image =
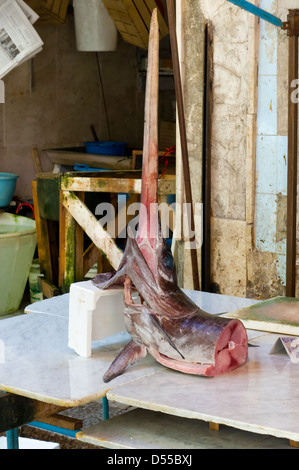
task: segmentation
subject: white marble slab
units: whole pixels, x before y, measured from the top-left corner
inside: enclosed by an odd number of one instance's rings
[[[33,303],[29,305],[25,308],[24,313],[39,313],[57,316],[65,317],[69,317],[69,294],[64,294],[59,296],[58,296]]]
[[[88,359],[78,356],[73,350],[68,347],[68,319],[54,315],[34,314],[30,313],[0,321],[0,389],[13,393],[62,406],[75,406],[92,401],[105,396],[108,390],[125,382],[162,370],[162,366],[149,356],[109,384],[105,384],[102,379],[103,375],[120,350],[130,339],[128,333],[121,333],[105,340],[97,342],[94,346],[93,357]]]
[[[68,326],[69,294],[60,296],[38,302],[28,306],[24,311],[28,314],[0,320],[0,389],[62,406],[76,406],[103,397],[109,390],[127,382],[162,371],[163,367],[148,355],[146,358],[128,369],[126,373],[106,385],[102,379],[103,375],[120,350],[130,339],[129,335],[125,332],[108,339],[93,343],[93,354],[91,358],[79,357],[68,345]],[[197,304],[210,313],[221,313],[229,309],[234,310],[248,305],[252,300],[206,293],[189,291],[189,294]],[[256,333],[249,337],[256,337]]]
[[[165,370],[150,377],[146,377],[119,387],[108,392],[107,397],[110,401],[115,401],[133,406],[183,417],[196,419],[223,424],[247,431],[285,438],[299,442],[299,364],[292,363],[287,355],[275,355],[269,353],[278,335],[266,334],[254,340],[255,347],[249,347],[249,360],[243,367],[222,376],[211,378],[192,376],[169,370]]]
[[[212,314],[221,314],[230,312],[240,308],[239,306],[242,305],[241,308],[250,306],[260,301],[257,300],[225,295],[183,289],[184,292],[202,309]]]
[[[220,314],[234,311],[240,308],[247,307],[260,301],[253,299],[249,299],[232,296],[183,289],[184,292],[202,309],[212,314]],[[25,313],[40,313],[58,316],[68,317],[69,313],[69,294],[65,294],[63,295],[44,300],[28,305],[25,309]]]
[[[219,431],[210,430],[208,424],[204,422],[141,409],[136,409],[102,422],[76,433],[76,438],[83,442],[111,449],[292,449],[287,440],[248,432],[225,426],[221,426]]]

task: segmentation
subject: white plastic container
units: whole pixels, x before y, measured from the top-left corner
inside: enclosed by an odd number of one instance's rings
[[[34,220],[24,217],[7,213],[0,213],[0,315],[4,315],[18,310],[23,297],[36,245],[36,228]]]
[[[117,30],[115,25],[102,1],[103,0],[73,0],[77,51],[115,51],[117,47]]]
[[[113,289],[103,290],[99,289],[90,281],[84,281],[71,284],[69,298],[69,318],[68,341],[68,346],[76,351],[77,354],[84,357],[90,357],[92,354],[92,341],[96,341],[126,331],[124,320],[124,312],[123,289]],[[133,294],[133,301],[138,294]]]

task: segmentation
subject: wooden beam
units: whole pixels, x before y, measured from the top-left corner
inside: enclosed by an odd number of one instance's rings
[[[292,100],[293,84],[298,77],[298,35],[292,34],[292,30],[289,34],[289,60],[288,93],[288,175],[287,198],[287,244],[286,267],[286,296],[291,297],[295,297],[296,293],[296,231],[297,209],[297,169],[298,147],[298,105],[297,100]],[[289,22],[294,16],[294,11],[290,10],[288,17]]]
[[[119,265],[123,255],[122,251],[118,247],[111,236],[103,228],[96,218],[91,212],[74,193],[67,191],[63,191],[63,205],[80,226],[99,249],[108,259],[111,265],[115,269],[117,269]]]
[[[209,422],[209,429],[215,431],[219,431],[219,423]]]
[[[0,432],[4,432],[13,429],[30,422],[44,417],[49,416],[66,409],[56,405],[46,403],[25,397],[8,393],[0,393]]]
[[[75,225],[75,280],[78,281],[82,280],[84,276],[84,232],[81,226],[77,223]],[[81,192],[77,194],[78,198],[84,203],[85,199],[85,192]]]
[[[61,177],[61,189],[64,191],[70,191],[99,192],[120,193],[141,194],[141,183],[140,172],[135,171],[135,173],[126,177],[124,173],[120,172],[105,172],[106,176],[99,176],[95,175],[91,177],[79,176],[70,176],[66,174]],[[175,175],[164,175],[158,182],[158,189],[159,195],[175,194],[176,192],[175,185],[176,187]]]
[[[36,228],[37,240],[38,254],[41,272],[41,273],[45,275],[47,279],[51,282],[53,282],[53,273],[50,252],[51,254],[48,226],[47,220],[41,218],[39,214],[39,209],[37,197],[37,181],[32,181],[32,192],[34,208],[35,216]]]
[[[70,430],[78,430],[82,429],[83,425],[83,420],[76,418],[70,417],[65,415],[57,414],[56,412],[56,414],[36,420],[37,421],[54,426],[64,428]]]
[[[83,255],[83,274],[86,275],[86,274],[96,262],[98,262],[99,257],[100,253],[98,248],[97,248],[93,242],[92,242],[84,252]]]
[[[181,76],[177,42],[176,31],[176,24],[174,2],[173,0],[166,0],[168,16],[170,39],[174,76],[175,90],[177,102],[178,110],[179,129],[180,135],[183,166],[183,172],[185,191],[186,202],[190,205],[190,222],[191,233],[195,233],[195,229],[194,212],[192,192],[190,172],[188,150],[186,130],[185,115]],[[200,290],[199,273],[197,254],[197,250],[195,248],[190,250],[193,281],[193,290]]]
[[[41,277],[38,277],[38,284],[45,298],[51,298],[60,294],[60,289],[51,283],[46,279]]]

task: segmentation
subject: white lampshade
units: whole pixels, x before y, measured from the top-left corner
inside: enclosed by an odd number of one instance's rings
[[[76,38],[77,50],[82,51],[115,51],[117,47],[117,30],[109,14],[102,1],[103,0],[73,0]]]

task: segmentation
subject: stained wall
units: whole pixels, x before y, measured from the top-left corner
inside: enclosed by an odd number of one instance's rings
[[[213,101],[211,159],[212,180],[211,259],[212,290],[224,294],[264,298],[285,294],[286,266],[287,122],[287,74],[288,40],[286,32],[261,20],[227,1],[219,0],[199,0],[195,3],[184,2],[185,9],[197,10],[212,27],[214,52],[213,63]],[[275,0],[264,0],[255,3],[285,21],[289,9],[298,7],[297,1]],[[192,55],[184,55],[184,68],[189,78],[188,63],[192,63]],[[194,43],[198,40],[199,33],[195,38],[186,35],[185,39]],[[198,121],[192,120],[193,129],[198,128]],[[201,174],[199,169],[194,181]],[[183,42],[185,51],[188,46]]]
[[[122,141],[139,149],[142,142],[142,124],[138,116],[142,116],[143,108],[138,97],[139,92],[143,95],[142,87],[137,87],[137,69],[136,48],[124,42],[119,35],[117,51],[98,53],[101,69],[102,83],[105,96],[109,126],[108,128],[97,61],[96,52],[78,52],[76,48],[75,28],[72,15],[66,25],[34,25],[44,43],[43,50],[34,57],[32,74],[30,61],[23,63],[4,77],[5,87],[5,104],[0,104],[0,171],[15,173],[19,175],[15,196],[23,200],[32,198],[31,183],[36,173],[31,153],[32,146],[41,149],[65,146],[76,143],[82,143],[93,139],[89,124],[93,124],[100,139]],[[45,154],[41,153],[42,164],[44,171],[52,171],[53,165]]]

